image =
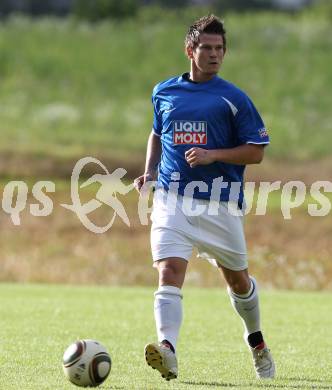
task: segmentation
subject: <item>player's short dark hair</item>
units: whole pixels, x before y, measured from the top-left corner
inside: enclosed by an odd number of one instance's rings
[[[202,17],[193,23],[189,28],[185,38],[185,47],[187,48],[189,47],[194,49],[199,43],[199,38],[200,34],[204,33],[211,34],[217,34],[222,36],[223,42],[224,47],[226,47],[226,35],[225,37],[226,31],[223,22],[219,18],[212,14]]]

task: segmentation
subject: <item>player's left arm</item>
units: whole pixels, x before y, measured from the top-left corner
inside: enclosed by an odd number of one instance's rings
[[[220,162],[238,165],[259,164],[263,160],[264,154],[264,145],[256,144],[252,144],[244,144],[233,148],[223,149],[213,149],[209,150],[198,147],[194,147],[188,150],[185,154],[185,158],[188,163],[192,168],[199,165],[207,165],[216,162]]]
[[[263,160],[264,154],[264,148],[269,142],[269,136],[262,119],[255,106],[248,96],[243,93],[238,93],[232,104],[232,118],[233,126],[231,130],[236,137],[238,146],[229,148],[207,149],[197,147],[193,147],[185,153],[185,157],[189,165],[192,167],[199,165],[207,165],[216,162],[238,165],[257,164]]]

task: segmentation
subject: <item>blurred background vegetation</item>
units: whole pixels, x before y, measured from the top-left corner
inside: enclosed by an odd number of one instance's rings
[[[70,174],[77,159],[89,155],[99,158],[111,169],[122,166],[128,170],[128,181],[140,173],[144,163],[146,141],[152,125],[151,93],[153,86],[161,80],[188,71],[188,63],[183,50],[183,41],[188,25],[202,15],[212,11],[225,20],[228,38],[228,52],[220,75],[236,84],[251,96],[262,115],[270,132],[272,142],[263,165],[248,171],[249,179],[260,180],[302,179],[308,184],[318,180],[330,180],[332,129],[332,2],[328,0],[317,1],[299,0],[142,1],[84,0],[1,0],[0,5],[0,126],[2,141],[0,145],[0,166],[1,188],[9,180],[24,178],[32,183],[43,178],[61,178],[54,199],[55,204],[68,200]],[[86,231],[68,212],[58,208],[53,217],[33,218],[27,212],[21,227],[13,227],[8,216],[0,212],[0,223],[3,233],[0,239],[1,280],[69,282],[100,282],[120,284],[153,283],[154,271],[146,271],[150,263],[148,229],[135,222],[131,230],[119,224],[101,238]],[[332,228],[328,218],[315,219],[308,217],[305,209],[299,209],[294,221],[285,222],[281,217],[279,208],[271,208],[267,217],[248,216],[248,242],[254,270],[265,285],[292,288],[332,288],[332,274],[330,237]],[[195,285],[216,285],[216,276],[203,265],[196,265],[187,278]],[[127,208],[134,213],[137,199],[133,194],[128,200]],[[99,212],[96,218],[101,222],[106,215]]]
[[[61,16],[71,14],[91,20],[95,20],[105,18],[119,18],[135,16],[141,7],[152,6],[156,6],[170,8],[187,8],[193,6],[207,6],[216,10],[229,11],[245,12],[249,10],[265,10],[269,9],[274,10],[297,11],[307,6],[320,2],[330,3],[328,0],[170,0],[166,1],[160,0],[124,0],[120,1],[112,0],[2,0],[0,7],[0,11],[2,15],[7,15],[13,12],[17,12],[40,16],[51,14]]]
[[[183,50],[183,39],[187,27],[197,16],[213,11],[226,19],[229,47],[221,74],[242,88],[251,96],[262,113],[273,140],[269,153],[270,158],[297,160],[320,158],[330,154],[332,111],[331,113],[332,53],[331,14],[326,11],[326,3],[314,3],[295,12],[249,11],[252,7],[270,8],[273,2],[256,0],[252,1],[216,1],[213,7],[160,8],[152,5],[139,6],[136,0],[117,2],[110,0],[79,0],[71,2],[37,1],[1,2],[4,15],[5,4],[16,3],[21,5],[21,13],[7,14],[0,24],[0,70],[1,76],[0,103],[2,140],[0,150],[8,154],[12,151],[28,158],[75,158],[87,153],[120,161],[130,161],[134,156],[141,164],[144,157],[146,140],[151,124],[150,94],[153,87],[158,81],[186,71],[188,66]],[[63,18],[45,17],[32,19],[22,15],[23,9],[34,13],[50,11],[54,4],[71,4],[73,14],[80,18],[68,16]],[[110,17],[94,23],[80,19],[94,19]],[[242,13],[234,12],[241,4],[245,6]],[[136,16],[131,15],[121,7],[128,7]],[[51,164],[51,173],[57,174]],[[225,12],[220,14],[224,5]]]

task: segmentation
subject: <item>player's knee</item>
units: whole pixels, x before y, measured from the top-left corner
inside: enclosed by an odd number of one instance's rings
[[[179,287],[181,287],[183,282],[185,271],[185,267],[184,269],[181,263],[180,265],[175,262],[170,261],[168,262],[164,262],[158,267],[159,275],[159,285],[169,285]]]
[[[164,266],[159,269],[159,279],[160,285],[176,285],[177,279],[177,273],[173,266]]]
[[[236,294],[247,294],[251,287],[251,282],[249,277],[246,277],[244,274],[244,276],[236,278],[232,278],[228,283],[231,290],[233,292]]]

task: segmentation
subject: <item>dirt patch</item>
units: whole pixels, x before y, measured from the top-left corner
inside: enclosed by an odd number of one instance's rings
[[[0,177],[5,178],[11,177],[20,178],[29,178],[66,179],[70,179],[74,167],[78,160],[88,155],[72,157],[61,157],[45,155],[16,154],[12,152],[2,152],[0,155]],[[127,177],[132,178],[139,176],[144,168],[144,156],[132,154],[123,159],[118,159],[111,156],[103,156],[95,155],[91,156],[98,159],[111,171],[119,167],[125,168],[128,172]],[[82,177],[89,177],[101,170],[94,164],[88,164],[82,173]]]
[[[54,212],[49,217],[32,217],[28,210],[21,215],[21,226],[14,227],[9,217],[2,212],[0,218],[0,225],[2,233],[0,237],[1,281],[64,283],[124,285],[156,285],[156,271],[152,268],[149,239],[149,227],[141,225],[137,215],[137,197],[134,193],[127,197],[125,206],[131,222],[130,228],[117,218],[114,225],[107,233],[99,235],[90,232],[83,227],[76,215],[60,206],[61,202],[69,202],[68,193],[56,193],[54,197]],[[249,215],[246,220],[246,227],[251,273],[256,276],[262,286],[292,289],[332,289],[332,247],[330,239],[332,235],[331,217],[312,218],[302,210],[293,214],[293,219],[287,222],[283,219],[280,212],[274,212],[264,216]],[[217,287],[224,284],[216,269],[203,260],[197,260],[194,255],[188,270],[186,285]],[[94,221],[101,226],[110,220],[110,211],[101,207],[93,216]]]
[[[327,180],[332,181],[332,157],[319,160],[297,161],[289,161],[265,159],[263,163],[259,165],[251,165],[247,167],[246,174],[246,181],[274,181],[281,180],[283,183],[287,181],[294,180],[302,181],[307,185],[319,180]]]
[[[0,177],[18,177],[22,178],[26,177],[45,178],[54,178],[69,179],[71,175],[73,168],[78,160],[84,156],[78,156],[69,158],[45,155],[16,154],[12,152],[2,152],[0,155]],[[262,164],[256,165],[248,166],[246,172],[246,181],[275,181],[280,180],[284,182],[291,180],[300,180],[307,184],[320,180],[332,180],[332,157],[320,160],[300,162],[302,161],[290,161],[274,160],[266,158]],[[121,158],[115,158],[111,156],[99,155],[92,155],[104,163],[110,171],[123,166],[127,171],[127,178],[132,179],[141,174],[144,168],[145,158],[142,154],[132,154]],[[84,171],[82,175],[89,176],[95,173],[97,169],[96,165],[90,163]]]

